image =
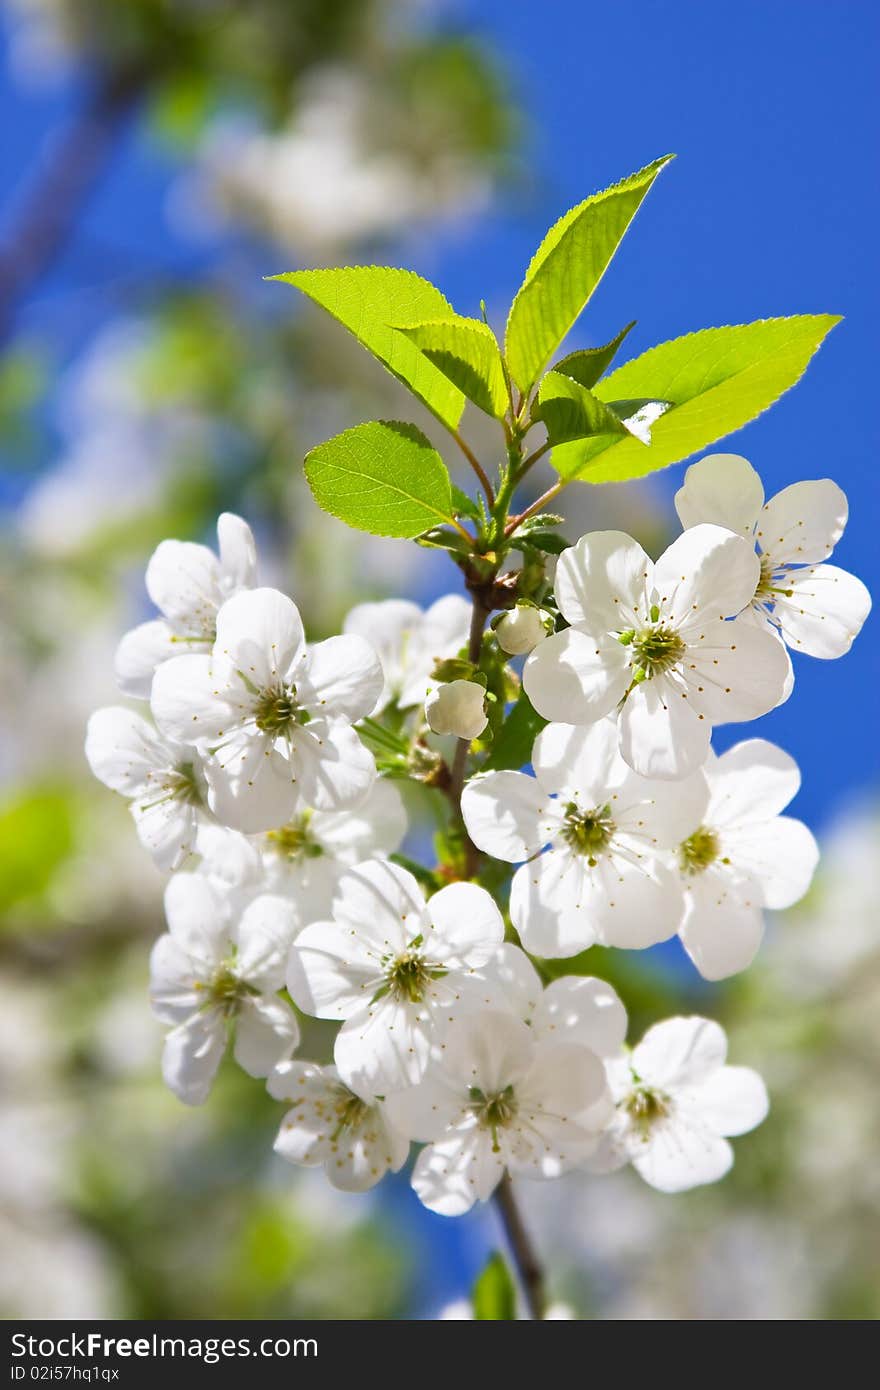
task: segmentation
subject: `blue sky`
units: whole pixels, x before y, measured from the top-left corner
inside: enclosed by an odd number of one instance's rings
[[[768,494],[797,479],[833,475],[850,496],[851,520],[837,559],[872,582],[877,521],[876,324],[880,318],[874,245],[878,218],[876,70],[880,53],[880,8],[865,0],[737,0],[737,4],[624,0],[602,6],[556,0],[538,7],[493,0],[462,0],[448,12],[471,25],[505,56],[526,110],[526,179],[476,226],[432,246],[418,242],[415,266],[440,282],[462,312],[474,311],[482,295],[497,305],[509,300],[543,231],[566,207],[669,150],[679,155],[656,185],[574,336],[604,342],[632,317],[639,321],[626,346],[629,354],[695,328],[801,311],[845,314],[800,387],[726,446],[746,454],[763,475]],[[205,253],[170,236],[163,212],[171,167],[149,142],[128,138],[88,210],[80,241],[25,308],[24,325],[51,331],[63,353],[73,351],[106,307],[106,245],[115,246],[120,276],[144,261],[184,271]],[[852,657],[834,664],[799,659],[794,700],[759,725],[796,755],[805,773],[797,809],[817,827],[849,799],[876,784],[877,752],[874,722],[877,618],[870,620]],[[0,111],[5,137],[0,150],[0,179],[14,189],[70,95],[64,90],[22,94],[3,72]],[[670,493],[681,479],[681,465],[661,476]],[[741,734],[732,728],[718,734],[722,747]]]

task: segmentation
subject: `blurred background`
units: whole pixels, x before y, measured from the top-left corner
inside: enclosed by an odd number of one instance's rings
[[[750,456],[771,492],[798,479],[832,475],[850,495],[851,521],[836,558],[871,583],[876,561],[877,104],[880,12],[870,0],[628,0],[514,5],[478,0],[0,0],[0,592],[0,1085],[0,1313],[7,1317],[435,1317],[464,1296],[498,1234],[491,1211],[453,1222],[425,1213],[400,1174],[368,1198],[344,1196],[271,1156],[280,1108],[230,1066],[204,1109],[187,1111],[160,1085],[159,1031],[146,1006],[148,945],[161,928],[161,878],[137,843],[125,805],[88,776],[81,749],[90,710],[114,699],[112,653],[120,632],[147,614],[142,569],[163,536],[210,539],[220,509],[241,511],[259,532],[263,578],[295,594],[315,637],[333,630],[355,598],[400,593],[426,601],[456,584],[441,555],[351,533],[317,512],[302,481],[301,457],[313,443],[358,420],[419,411],[345,334],[263,275],[299,266],[348,261],[404,263],[439,283],[461,313],[474,314],[482,296],[498,324],[544,229],[570,205],[670,149],[681,155],[654,190],[576,334],[576,346],[603,342],[636,317],[628,354],[698,327],[802,311],[846,314],[800,387],[726,446]],[[669,1011],[706,1011],[729,1027],[734,1060],[762,1070],[774,1096],[770,1120],[738,1144],[735,1172],[723,1185],[672,1199],[647,1189],[634,1174],[523,1186],[528,1215],[551,1270],[553,1293],[585,1318],[871,1318],[880,1314],[880,1106],[877,1093],[880,998],[875,618],[847,660],[798,660],[795,698],[759,726],[800,760],[805,784],[793,808],[821,837],[824,863],[808,900],[774,922],[757,965],[723,987],[705,987],[674,947],[648,953],[596,953],[595,972],[615,981],[631,1008],[634,1034]],[[609,524],[631,530],[656,554],[676,528],[671,502],[681,465],[636,487],[568,490],[569,533]],[[489,446],[480,418],[467,419],[472,439]]]

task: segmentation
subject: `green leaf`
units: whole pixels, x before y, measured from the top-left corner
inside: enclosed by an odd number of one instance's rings
[[[569,211],[549,230],[530,264],[524,282],[514,299],[507,325],[505,347],[510,372],[523,391],[529,391],[549,359],[565,337],[591,297],[649,188],[662,168],[672,159],[670,154],[614,186],[592,196]]]
[[[464,398],[459,389],[399,330],[428,320],[448,318],[453,312],[447,300],[437,288],[414,273],[403,269],[368,266],[334,269],[302,270],[269,277],[293,285],[337,319],[435,414],[447,426],[456,428],[464,407]]]
[[[554,364],[553,370],[570,377],[588,389],[592,388],[607,369],[625,338],[636,324],[634,319],[612,340],[603,346],[575,351]]]
[[[437,319],[412,326],[401,326],[399,331],[420,348],[424,354],[465,396],[492,417],[503,418],[509,403],[500,350],[491,329],[479,320],[454,316]]]
[[[505,719],[492,748],[491,754],[482,766],[481,771],[493,771],[509,769],[517,770],[529,763],[535,739],[548,722],[534,708],[523,689]]]
[[[445,464],[428,439],[413,425],[400,422],[376,421],[351,428],[311,450],[305,460],[305,474],[317,503],[326,511],[356,529],[388,537],[410,538],[454,517],[450,481]]]
[[[475,1282],[472,1293],[472,1300],[475,1320],[516,1320],[516,1288],[511,1274],[504,1259],[498,1252],[494,1252],[489,1258],[483,1269]]]
[[[529,532],[516,531],[512,538],[516,545],[521,545],[535,549],[545,554],[560,555],[563,551],[571,546],[572,542],[562,535],[553,531],[537,529]]]
[[[452,488],[452,500],[456,516],[463,517],[480,522],[484,519],[479,506],[470,496],[453,483]]]
[[[703,330],[659,345],[617,369],[597,384],[596,395],[607,401],[647,399],[672,402],[671,407],[653,424],[649,448],[633,438],[617,440],[607,435],[577,444],[565,444],[553,452],[553,464],[562,477],[597,483],[620,481],[641,476],[684,459],[745,425],[760,414],[798,381],[826,335],[841,319],[834,315],[804,315]]]
[[[537,399],[531,410],[531,419],[543,421],[546,425],[550,444],[557,445],[591,436],[611,434],[624,435],[628,433],[626,426],[612,409],[589,390],[570,377],[551,369],[542,379]]]

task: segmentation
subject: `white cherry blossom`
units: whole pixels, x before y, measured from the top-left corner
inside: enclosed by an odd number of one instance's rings
[[[436,686],[427,697],[425,704],[425,715],[430,728],[437,734],[450,735],[470,741],[480,736],[489,722],[485,710],[485,687],[476,682],[463,679],[456,679]]]
[[[98,710],[89,718],[85,747],[86,757],[95,776],[107,786],[130,799],[130,808],[139,838],[161,869],[177,869],[194,849],[200,828],[213,821],[206,808],[207,786],[198,750],[162,736],[151,724],[129,708],[114,706]]]
[[[783,909],[797,902],[808,890],[820,855],[814,837],[802,822],[781,814],[801,786],[797,764],[787,753],[765,740],[755,739],[741,742],[719,757],[711,753],[704,770],[710,794],[703,817],[678,848],[677,861],[687,903],[680,934],[687,952],[703,976],[714,981],[745,969],[753,960],[763,936],[763,908]]]
[[[298,920],[304,925],[329,915],[336,886],[344,871],[370,858],[386,856],[400,847],[407,828],[407,817],[397,785],[385,779],[377,780],[357,810],[336,812],[304,810],[289,822],[270,831],[250,836],[215,823],[201,829],[196,843],[204,871],[240,885],[253,885],[288,898],[296,907]]]
[[[471,840],[492,857],[522,864],[514,876],[510,898],[511,917],[527,950],[543,956],[569,956],[595,943],[635,948],[647,947],[676,934],[685,911],[683,886],[662,851],[672,849],[704,814],[708,794],[704,778],[698,773],[675,784],[642,778],[625,764],[619,753],[615,721],[604,718],[588,729],[550,723],[536,739],[532,755],[535,777],[512,771],[494,772],[472,780],[462,794],[462,812]]]
[[[422,705],[433,685],[431,674],[438,661],[455,656],[467,645],[472,611],[471,605],[463,596],[452,594],[439,598],[426,611],[413,602],[396,599],[359,604],[348,613],[343,625],[343,633],[359,635],[369,641],[378,654],[383,668],[384,684],[375,706],[374,713],[393,703],[403,710]]]
[[[411,1183],[424,1205],[444,1215],[460,1215],[490,1196],[506,1170],[530,1178],[554,1178],[595,1152],[601,1129],[612,1113],[603,1065],[593,1052],[577,1043],[536,1038],[530,1028],[512,1013],[487,1010],[463,1018],[449,1034],[441,1058],[434,1062],[420,1084],[388,1096],[386,1104],[393,1122],[408,1137],[429,1143],[416,1162]]]
[[[164,897],[168,931],[154,945],[151,957],[151,1004],[158,1019],[173,1026],[164,1043],[162,1073],[168,1087],[186,1104],[198,1105],[205,1102],[225,1050],[230,1029],[234,1033],[234,1059],[250,1076],[263,1077],[295,1048],[300,1034],[294,1013],[276,992],[284,985],[285,964],[296,927],[292,906],[282,898],[264,894],[248,901],[229,891],[229,885],[195,873],[179,873],[170,880]]]
[[[217,611],[229,597],[256,584],[256,552],[252,532],[246,522],[232,513],[222,513],[217,522],[218,554],[202,544],[172,540],[162,540],[147,565],[146,586],[150,598],[162,616],[139,625],[123,636],[116,653],[115,669],[119,688],[130,697],[149,699],[154,672],[159,664],[188,650],[207,651],[214,640]]]
[[[361,1192],[372,1188],[388,1171],[397,1172],[408,1158],[410,1142],[393,1127],[383,1103],[361,1096],[342,1081],[335,1067],[288,1059],[278,1063],[268,1078],[267,1087],[274,1099],[293,1102],[282,1121],[274,1146],[276,1152],[288,1161],[302,1166],[323,1166],[326,1177],[333,1186],[343,1190]]]
[[[633,538],[615,531],[589,533],[560,557],[554,582],[557,602],[570,627],[547,638],[528,657],[524,672],[524,687],[536,709],[548,719],[588,725],[616,710],[622,756],[634,770],[646,776],[674,779],[693,773],[706,758],[713,724],[752,719],[771,710],[784,695],[789,668],[785,652],[771,634],[756,627],[748,618],[734,617],[750,604],[760,579],[760,565],[751,543],[721,527],[705,524],[684,532],[654,564]]]
[[[500,912],[488,893],[473,884],[456,883],[439,890],[427,903],[413,875],[391,862],[375,860],[358,866],[341,877],[333,903],[332,919],[311,924],[300,933],[290,955],[287,982],[291,998],[306,1014],[344,1021],[335,1044],[335,1062],[344,1080],[362,1095],[379,1095],[418,1081],[427,1066],[433,1044],[442,1042],[459,1012],[485,1003],[487,987],[477,972],[484,967],[505,934]]]
[[[497,993],[518,1017],[527,1023],[535,1038],[578,1043],[602,1058],[616,1054],[624,1043],[627,1031],[627,1014],[622,1002],[611,985],[599,978],[587,976],[562,976],[545,987],[525,951],[506,941],[498,949],[488,966]]]
[[[504,614],[494,625],[494,631],[499,645],[504,652],[510,655],[525,655],[534,649],[548,634],[552,629],[552,620],[540,609],[530,604],[518,603],[515,607]]]
[[[758,547],[760,567],[758,584],[751,600],[751,609],[758,621],[780,635],[789,648],[826,660],[846,654],[871,609],[870,593],[859,579],[838,567],[826,564],[842,534],[849,516],[845,493],[830,478],[792,483],[766,502],[760,477],[750,463],[739,455],[709,455],[689,468],[674,501],[683,526],[690,527],[709,521],[741,534]]]
[[[744,1134],[760,1124],[768,1112],[768,1097],[761,1077],[750,1068],[726,1066],[727,1042],[723,1029],[713,1021],[697,1017],[675,1017],[651,1027],[635,1049],[605,1064],[616,1109],[597,1151],[584,1164],[593,1171],[606,1172],[630,1162],[646,1183],[663,1192],[676,1193],[721,1179],[733,1164],[733,1152],[727,1137]]]
[[[339,810],[362,803],[375,778],[375,762],[350,725],[373,707],[383,677],[378,660],[368,643],[358,636],[338,636],[307,647],[297,606],[278,590],[263,588],[240,593],[228,601],[217,614],[215,643],[211,654],[179,656],[159,667],[153,681],[152,708],[158,726],[172,737],[187,739],[205,751],[210,806],[222,822],[249,833],[287,824],[301,808]]]

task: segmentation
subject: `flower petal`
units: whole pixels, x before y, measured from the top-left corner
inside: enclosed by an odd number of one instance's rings
[[[352,722],[370,713],[381,693],[384,681],[381,663],[375,649],[363,638],[353,635],[341,635],[329,638],[310,647],[304,666],[297,679],[297,698],[302,705],[311,711],[332,718],[342,718]]]
[[[341,925],[355,932],[359,940],[379,958],[387,954],[395,954],[405,949],[415,937],[425,932],[425,903],[423,894],[413,875],[398,865],[382,860],[373,860],[360,864],[340,878],[334,903],[334,917]]]
[[[859,579],[836,566],[820,565],[786,573],[784,585],[791,593],[776,598],[773,615],[779,623],[784,640],[793,649],[821,659],[834,659],[843,655],[849,650],[871,609],[871,594]]]
[[[607,798],[608,791],[625,780],[628,770],[620,755],[616,717],[608,716],[587,727],[576,727],[566,723],[549,723],[537,737],[532,754],[532,764],[541,787],[548,792],[572,794],[582,807],[602,805]]]
[[[259,588],[240,592],[225,602],[217,613],[214,659],[244,673],[252,684],[260,689],[268,689],[287,679],[298,664],[304,652],[304,634],[299,612],[292,600],[278,590],[270,588]]]
[[[514,863],[523,861],[537,852],[548,840],[546,816],[552,803],[535,779],[519,772],[500,771],[472,779],[464,789],[461,801],[462,814],[470,838],[477,847],[495,858]]]
[[[535,709],[546,718],[564,723],[589,724],[609,713],[623,696],[629,683],[630,669],[628,649],[613,637],[587,635],[574,627],[548,637],[529,654],[523,672],[523,685]]]
[[[708,624],[702,638],[688,648],[685,660],[689,703],[714,723],[739,722],[753,719],[767,713],[778,705],[784,697],[789,678],[790,666],[783,646],[770,632],[754,625],[747,615],[730,622]]]
[[[581,862],[566,853],[551,850],[536,860],[519,868],[513,878],[510,895],[510,915],[526,950],[539,956],[556,957],[570,956],[594,944],[597,938],[597,926],[591,914],[594,899],[584,889],[585,872]]]
[[[412,1185],[423,1205],[444,1216],[461,1215],[470,1210],[475,1201],[486,1201],[503,1175],[504,1168],[501,1156],[493,1152],[490,1133],[476,1127],[432,1145],[422,1151],[413,1170]]]
[[[291,950],[287,965],[287,988],[294,1003],[305,1013],[319,1018],[344,1019],[359,1009],[371,998],[382,982],[383,972],[380,959],[348,924],[325,921],[311,923],[300,932]]]
[[[673,1116],[653,1127],[643,1150],[637,1151],[632,1160],[634,1168],[649,1185],[662,1192],[675,1193],[720,1180],[729,1170],[733,1162],[733,1152],[728,1142],[703,1126],[695,1125],[689,1118]]]
[[[206,759],[205,772],[209,789],[208,799],[211,810],[222,824],[248,834],[275,829],[290,821],[302,799],[300,789],[288,758],[274,747],[270,736],[251,737],[244,734],[228,741],[213,757]]]
[[[760,580],[760,563],[751,542],[721,527],[709,524],[699,524],[687,530],[671,544],[658,561],[654,570],[654,584],[661,613],[670,617],[685,637],[697,626],[737,615],[750,604]]]
[[[255,542],[250,526],[235,513],[223,512],[218,519],[217,526],[222,589],[228,594],[239,588],[247,588],[256,584],[256,569],[257,563]]]
[[[554,981],[545,988],[532,1017],[532,1026],[537,1037],[553,1037],[580,1044],[600,1056],[610,1056],[620,1049],[627,1034],[627,1013],[613,986],[597,978],[568,976]]]
[[[727,1054],[727,1040],[723,1029],[714,1021],[696,1016],[680,1017],[665,1020],[651,1027],[633,1051],[631,1060],[632,1070],[649,1086],[664,1089],[686,1084],[692,1085],[702,1081],[724,1065]]]
[[[334,1060],[341,1076],[352,1089],[365,1096],[387,1095],[393,1091],[417,1084],[426,1073],[436,1032],[430,1013],[424,1007],[393,999],[390,995],[360,1009],[345,1021],[337,1036],[334,1047]]]
[[[636,772],[647,779],[678,780],[690,777],[703,766],[710,746],[711,723],[693,704],[679,685],[666,677],[660,676],[643,682],[629,693],[621,711],[619,720],[620,748],[623,759]]]
[[[173,871],[178,869],[195,850],[200,820],[197,808],[156,791],[157,801],[132,802],[131,810],[139,840],[152,856],[159,868]]]
[[[239,978],[262,991],[275,992],[284,986],[287,961],[299,922],[295,904],[277,895],[263,893],[251,901],[245,909],[234,931],[234,937],[238,946],[236,973]]]
[[[431,924],[424,934],[426,955],[456,969],[468,969],[485,965],[494,951],[504,941],[504,923],[499,910],[489,893],[475,884],[458,882],[442,888],[429,899],[426,911]]]
[[[763,938],[764,926],[761,904],[763,896],[759,885],[733,879],[709,869],[697,878],[689,880],[685,914],[680,933],[682,944],[703,978],[714,981],[722,979],[746,969],[754,958]]]
[[[174,767],[177,753],[145,719],[128,709],[118,705],[97,710],[89,717],[85,746],[85,754],[94,775],[108,787],[128,797],[140,797],[155,789],[162,773]]]
[[[301,804],[322,810],[339,811],[355,808],[362,804],[376,780],[376,766],[373,756],[361,741],[354,729],[340,722],[314,718],[304,727],[297,727],[293,737],[293,762]]]
[[[636,614],[645,615],[653,565],[641,546],[628,535],[617,531],[599,531],[586,534],[573,546],[563,551],[557,566],[554,587],[558,606],[568,622],[596,634],[620,631],[632,626]]]
[[[681,1094],[682,1103],[694,1108],[708,1128],[721,1135],[730,1136],[746,1133],[762,1122],[769,1110],[769,1100],[765,1084],[758,1073],[748,1068],[724,1066]]]
[[[201,978],[206,979],[224,958],[230,946],[229,932],[231,909],[228,893],[219,884],[203,875],[194,873],[178,873],[171,878],[165,889],[164,902],[165,914],[172,937],[205,972]]]
[[[185,648],[165,620],[151,620],[137,626],[126,633],[117,647],[114,659],[114,670],[117,683],[122,693],[132,698],[149,700],[155,670],[161,663],[179,655]],[[203,647],[197,647],[198,651],[208,651],[208,643]]]
[[[683,486],[676,492],[674,502],[682,527],[690,528],[702,523],[711,523],[742,535],[751,541],[764,501],[764,490],[758,473],[745,458],[732,454],[712,454],[698,461],[687,469]]]
[[[201,1105],[207,1099],[226,1046],[226,1028],[221,1014],[215,1008],[195,1014],[168,1034],[164,1044],[162,1058],[162,1073],[165,1083],[182,1102],[189,1105]]]
[[[792,757],[774,744],[762,739],[750,739],[740,742],[712,762],[709,769],[710,801],[706,819],[715,828],[731,829],[739,825],[748,826],[771,819],[780,814],[797,793],[801,783],[800,769]]]
[[[848,516],[847,498],[841,489],[830,479],[797,482],[782,490],[767,502],[758,521],[756,535],[762,551],[770,556],[774,562],[805,564],[827,560],[844,531]]]
[[[819,848],[813,835],[803,823],[796,819],[781,816],[767,822],[740,827],[724,836],[724,850],[735,866],[761,886],[763,906],[775,910],[784,909],[799,901],[808,890],[819,861]]]
[[[231,692],[215,677],[210,656],[186,655],[168,660],[158,667],[153,678],[151,698],[152,713],[161,731],[178,742],[202,745],[216,743],[239,719],[239,709],[228,697]]]
[[[601,859],[596,867],[585,876],[584,906],[594,923],[599,940],[604,944],[629,949],[643,949],[673,937],[681,926],[685,908],[683,890],[678,876],[665,864],[658,860],[649,865],[635,865],[615,856]]]
[[[309,822],[309,833],[314,840],[335,863],[351,866],[378,853],[391,853],[399,847],[407,831],[408,819],[401,795],[394,782],[386,778],[377,778],[363,803],[355,809],[337,812],[315,812]]]
[[[530,1073],[535,1053],[534,1036],[527,1025],[510,1013],[486,1009],[482,1012],[456,1017],[444,1040],[443,1069],[448,1077],[458,1083],[463,1101],[467,1101],[471,1087],[477,1086],[485,1095],[498,1094],[509,1085],[516,1087]]]
[[[293,1051],[299,1040],[299,1028],[293,1011],[281,999],[256,996],[244,1000],[236,1017],[234,1051],[235,1060],[242,1069],[253,1077],[266,1077],[279,1060]]]
[[[147,591],[153,603],[178,631],[187,635],[209,634],[213,632],[218,605],[221,598],[219,563],[213,552],[204,545],[173,540],[163,540],[154,552],[147,566],[146,577]]]
[[[204,997],[200,988],[204,975],[195,965],[192,957],[176,939],[166,932],[155,941],[150,956],[150,1004],[155,1015],[163,1022],[177,1024],[185,1021],[202,1006]]]

